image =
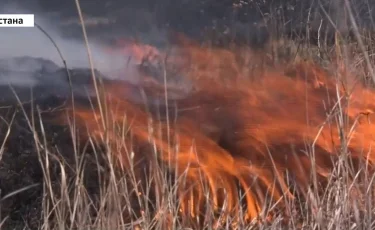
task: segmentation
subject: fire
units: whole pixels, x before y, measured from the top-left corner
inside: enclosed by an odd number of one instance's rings
[[[132,50],[138,60],[145,60],[143,56],[152,53],[152,64],[164,63],[166,77],[180,77],[182,82],[188,80],[194,87],[186,94],[174,86],[167,87],[169,95],[174,92],[179,98],[166,98],[165,85],[148,82],[140,87],[123,82],[116,82],[104,86],[106,90],[102,102],[106,108],[104,112],[83,107],[76,109],[77,122],[83,128],[87,127],[89,136],[104,144],[112,154],[118,158],[119,166],[126,170],[131,167],[131,161],[139,160],[152,167],[162,163],[170,174],[177,173],[176,182],[178,184],[181,212],[188,216],[200,216],[208,198],[217,210],[233,216],[238,215],[240,207],[245,206],[248,220],[258,217],[266,202],[266,196],[271,197],[274,202],[280,201],[285,197],[293,198],[294,194],[289,190],[288,179],[292,178],[302,193],[306,192],[310,182],[310,173],[315,172],[323,182],[331,173],[335,161],[346,151],[354,161],[367,160],[370,165],[375,164],[375,156],[372,150],[374,125],[371,121],[375,107],[374,92],[358,83],[353,87],[342,86],[340,78],[334,78],[326,71],[308,62],[302,62],[285,67],[266,68],[262,65],[268,56],[256,54],[245,48],[230,49],[206,48],[193,44],[184,44],[179,46],[165,59],[162,52],[148,46],[133,46],[125,52]],[[139,70],[149,78],[153,74],[161,74],[157,71],[144,71],[151,66],[140,66]],[[240,190],[245,194],[245,205],[240,200]],[[209,199],[205,194],[205,185],[209,188]],[[141,177],[143,167],[141,166],[137,175]],[[181,71],[176,76],[176,70]]]

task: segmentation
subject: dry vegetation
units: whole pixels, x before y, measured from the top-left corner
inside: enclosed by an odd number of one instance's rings
[[[368,35],[356,30],[356,41],[348,41],[336,33],[334,46],[318,42],[318,46],[281,38],[272,40],[261,50],[254,50],[248,47],[233,45],[229,48],[200,45],[182,38],[169,50],[155,50],[150,56],[150,47],[132,43],[132,51],[143,60],[138,70],[144,81],[141,86],[120,82],[101,84],[93,75],[96,97],[69,101],[62,106],[45,111],[52,105],[38,105],[19,103],[16,109],[3,115],[0,158],[6,161],[13,151],[35,154],[34,158],[19,159],[20,167],[36,167],[43,182],[1,193],[0,209],[4,209],[11,198],[22,199],[22,195],[38,187],[41,194],[38,201],[25,202],[34,205],[21,224],[11,220],[15,212],[0,217],[0,226],[45,229],[299,229],[374,229],[374,171],[375,157],[372,145],[375,127],[372,121],[375,107],[373,43]],[[178,87],[190,85],[189,92]],[[20,149],[21,144],[31,149]]]

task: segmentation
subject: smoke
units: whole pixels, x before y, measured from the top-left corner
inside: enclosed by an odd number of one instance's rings
[[[56,49],[53,44],[46,35],[41,32],[38,28],[34,27],[35,28],[2,28],[0,29],[2,36],[0,36],[0,58],[9,58],[23,56],[38,57],[53,61],[55,64],[62,66],[63,64],[61,59]],[[73,39],[63,38],[58,30],[56,30],[57,26],[55,26],[40,14],[35,14],[35,22],[39,24],[53,39],[61,51],[63,56],[66,61],[68,66],[73,68],[82,67],[89,67],[89,63],[86,46],[83,41]],[[104,72],[110,73],[114,69],[122,64],[120,60],[122,55],[114,53],[109,54],[106,50],[105,46],[96,42],[89,42],[90,47],[94,61],[95,67]]]
[[[48,69],[53,70],[64,67],[60,56],[53,44],[45,34],[36,27],[32,28],[0,28],[0,84],[8,83],[20,85],[26,85],[35,84],[36,81],[30,73]],[[74,38],[68,38],[63,34],[70,32],[65,30],[60,29],[66,18],[57,18],[50,12],[43,12],[38,6],[34,5],[30,7],[23,5],[22,6],[13,3],[4,5],[0,4],[0,13],[15,14],[20,14],[31,13],[35,15],[35,22],[39,25],[50,35],[61,51],[63,56],[69,68],[90,68],[87,49],[82,34]],[[138,80],[133,67],[135,63],[129,63],[130,54],[120,50],[113,49],[109,52],[109,46],[103,42],[90,36],[89,39],[89,44],[95,69],[99,71],[109,78],[119,78],[133,82]],[[124,73],[124,66],[127,66],[127,71]]]
[[[0,58],[9,58],[23,56],[27,56],[46,59],[52,61],[58,65],[63,67],[63,63],[56,49],[49,39],[39,30],[36,28],[1,28],[0,30],[2,35],[0,38]],[[36,20],[49,34],[54,40],[61,51],[64,59],[65,59],[69,68],[80,68],[89,67],[89,63],[88,59],[87,50],[83,42],[71,39],[62,38],[57,32],[52,29],[54,28],[36,16]],[[89,42],[90,48],[94,62],[95,67],[101,71],[108,73],[118,68],[122,64],[121,60],[123,55],[119,53],[112,53],[110,54],[106,52],[106,47],[97,43]]]

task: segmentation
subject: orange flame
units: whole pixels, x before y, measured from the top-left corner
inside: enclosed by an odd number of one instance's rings
[[[311,64],[304,62],[283,68],[265,69],[261,67],[267,57],[261,57],[244,48],[234,49],[203,48],[195,44],[183,44],[169,56],[166,66],[166,73],[172,69],[179,69],[181,81],[188,79],[195,88],[186,97],[174,100],[169,98],[165,99],[163,84],[145,85],[139,88],[125,82],[115,82],[106,86],[105,100],[106,110],[102,115],[98,110],[91,111],[83,107],[75,111],[80,125],[88,127],[88,134],[106,145],[117,158],[125,170],[130,167],[132,158],[144,158],[149,162],[163,162],[170,172],[175,172],[185,180],[177,180],[182,213],[194,216],[199,214],[207,199],[204,193],[204,182],[209,188],[211,201],[217,209],[232,215],[237,215],[241,206],[239,192],[244,190],[247,210],[247,218],[252,219],[258,216],[266,201],[266,192],[276,201],[285,196],[293,197],[287,182],[287,175],[292,175],[301,191],[305,191],[310,182],[310,173],[316,171],[322,181],[330,175],[334,162],[346,150],[353,160],[367,160],[371,165],[375,164],[375,156],[372,149],[374,124],[370,123],[374,108],[374,92],[358,84],[350,91],[342,86],[339,79],[333,79],[329,73]],[[147,53],[152,52],[155,59],[163,54],[152,47],[131,47],[139,60]],[[151,98],[164,102],[157,106],[129,99],[134,97],[136,91],[145,100]],[[156,159],[154,152],[154,146],[158,153]]]

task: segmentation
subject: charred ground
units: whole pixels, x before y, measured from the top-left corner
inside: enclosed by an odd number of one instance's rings
[[[1,155],[0,168],[0,191],[3,198],[20,189],[30,187],[22,192],[1,201],[1,216],[7,219],[2,227],[6,229],[24,229],[22,228],[38,229],[41,224],[41,207],[44,196],[43,183],[45,179],[41,165],[45,156],[40,156],[34,137],[36,131],[38,136],[42,136],[40,118],[43,122],[43,130],[46,134],[48,146],[55,151],[56,156],[60,156],[66,163],[66,169],[71,182],[74,177],[74,165],[75,160],[71,136],[68,127],[59,125],[51,121],[64,107],[68,101],[70,90],[65,69],[56,68],[52,71],[38,72],[24,72],[26,78],[36,74],[37,82],[36,87],[22,86],[17,86],[2,85],[0,90],[2,95],[1,102],[1,139],[5,141],[4,151]],[[61,176],[60,167],[56,161],[51,160],[50,174],[55,184]],[[88,184],[88,188],[97,188],[96,180],[90,180],[98,174],[94,172],[88,172],[88,183],[95,182],[91,185]],[[76,70],[80,73],[81,79],[90,74],[90,70]],[[40,65],[44,60],[26,57],[27,61],[34,60]],[[30,127],[31,120],[34,119],[35,127]],[[6,76],[13,76],[9,72]],[[83,82],[90,82],[87,78]],[[98,168],[90,166],[91,169]],[[12,124],[6,123],[13,121]]]

